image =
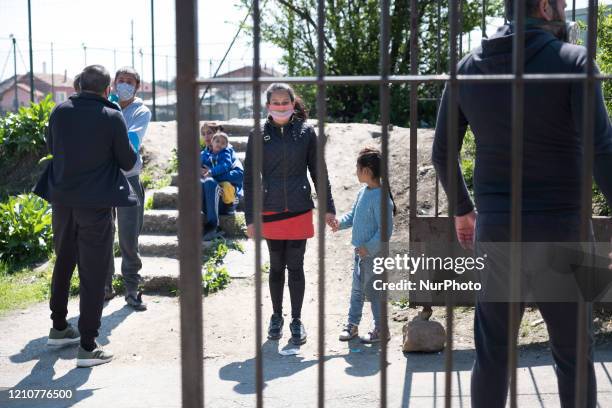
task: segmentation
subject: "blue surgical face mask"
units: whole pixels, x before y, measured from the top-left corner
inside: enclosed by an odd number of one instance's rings
[[[120,101],[125,101],[129,100],[134,97],[135,93],[135,87],[127,83],[118,83],[116,86],[116,91]]]

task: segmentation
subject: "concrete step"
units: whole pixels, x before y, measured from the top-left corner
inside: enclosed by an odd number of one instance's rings
[[[153,202],[153,209],[174,209],[178,208],[178,187],[174,186],[170,186],[157,190],[156,190],[151,193]]]
[[[140,272],[143,280],[142,285],[144,291],[149,292],[167,291],[178,288],[179,274],[179,259],[160,256],[142,256],[141,259],[143,267]],[[240,279],[254,277],[255,269],[255,255],[254,242],[251,240],[237,240],[244,248],[244,253],[237,250],[230,250],[224,259],[223,264],[227,269],[232,279]],[[262,265],[269,263],[269,257],[265,242],[262,246]],[[121,256],[114,259],[115,265],[115,275],[121,275]]]
[[[147,210],[144,215],[143,232],[153,234],[176,234],[178,231],[178,222],[179,212],[175,209],[158,209],[154,210]],[[244,213],[237,212],[233,215],[221,215],[219,218],[219,224],[225,233],[225,236],[229,238],[244,238],[245,224]]]
[[[140,235],[139,240],[139,252],[142,257],[161,257],[179,259],[178,237],[175,235]],[[202,245],[203,249],[212,246],[211,242],[202,241]]]
[[[164,209],[178,209],[178,187],[174,186],[169,186],[164,188],[150,192],[153,202],[153,209],[161,210]],[[237,208],[238,211],[244,211],[244,201],[240,201]]]

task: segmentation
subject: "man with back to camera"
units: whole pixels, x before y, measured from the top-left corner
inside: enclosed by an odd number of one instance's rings
[[[142,300],[142,293],[137,290],[140,280],[139,272],[142,267],[138,246],[138,240],[143,226],[144,208],[144,189],[139,177],[143,167],[143,162],[139,153],[138,159],[134,167],[128,171],[123,172],[138,198],[138,204],[133,207],[117,207],[117,219],[119,243],[122,258],[121,269],[126,291],[125,299],[127,304],[136,310],[146,310],[146,305]],[[120,107],[127,126],[129,139],[136,152],[140,150],[144,136],[151,118],[151,113],[140,98],[135,96],[140,86],[140,77],[137,71],[130,67],[123,67],[116,72],[114,83],[114,89]],[[108,300],[115,296],[112,287],[112,279],[114,272],[114,262],[110,268],[107,280],[105,299]]]
[[[50,117],[47,135],[47,145],[53,157],[34,189],[35,193],[52,204],[52,223],[56,261],[52,275],[50,306],[53,324],[48,339],[48,346],[62,346],[81,342],[77,356],[77,367],[88,367],[106,363],[112,359],[112,354],[98,346],[95,339],[98,335],[104,300],[104,290],[107,273],[113,261],[112,248],[114,236],[111,207],[130,206],[135,205],[135,197],[131,196],[129,184],[120,169],[132,169],[138,157],[129,142],[125,122],[117,106],[107,100],[110,90],[110,75],[102,65],[92,65],[85,68],[80,75],[80,93],[72,96],[54,109]],[[77,331],[66,320],[71,276],[77,264],[80,281],[80,314]]]
[[[526,83],[524,102],[524,154],[523,159],[522,242],[580,242],[581,175],[582,171],[583,82],[566,81],[551,83]],[[461,245],[470,248],[475,237],[477,255],[480,242],[510,242],[512,91],[510,84],[463,84],[458,87],[458,144],[459,150],[468,124],[475,135],[476,149],[474,188],[478,218],[475,231],[476,213],[457,162],[457,206],[455,216],[456,235]],[[476,304],[474,329],[476,356],[471,382],[472,407],[505,407],[508,384],[508,348],[509,304],[505,302],[485,302],[479,297]],[[585,73],[588,53],[584,47],[566,43],[565,0],[526,0],[525,73]],[[577,325],[578,304],[574,302],[536,302],[548,329],[562,407],[574,407],[575,398]],[[513,24],[514,0],[505,0],[509,24],[500,28],[496,34],[482,41],[482,46],[463,58],[458,67],[458,74],[512,74]],[[602,97],[601,84],[597,81],[594,119],[594,178],[608,201],[612,203],[612,130]],[[447,140],[448,136],[448,94],[445,88],[439,111],[432,155],[432,159],[444,187],[448,194]],[[596,407],[596,383],[593,365],[592,334],[590,328],[587,333],[588,349],[586,394],[588,407]],[[521,316],[525,306],[521,303]]]

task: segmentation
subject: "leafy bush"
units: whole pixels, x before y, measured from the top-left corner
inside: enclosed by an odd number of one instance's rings
[[[0,157],[7,158],[17,158],[29,153],[38,153],[43,154],[46,145],[45,138],[45,132],[47,127],[50,114],[55,104],[52,100],[50,95],[49,95],[39,103],[34,103],[27,107],[20,107],[17,113],[9,113],[0,120]]]
[[[46,201],[30,193],[11,197],[5,202],[0,204],[0,261],[10,264],[20,264],[38,261],[48,256],[52,250],[52,239],[51,210]]]
[[[221,240],[215,240],[212,246],[206,252],[207,259],[203,266],[202,277],[203,291],[205,295],[224,289],[230,282],[230,276],[226,267],[222,265],[224,257],[226,256],[230,248],[228,246],[225,241],[220,239]]]

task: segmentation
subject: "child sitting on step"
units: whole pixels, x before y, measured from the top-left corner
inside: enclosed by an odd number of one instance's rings
[[[218,226],[218,217],[221,209],[223,214],[233,214],[235,209],[242,194],[243,174],[243,167],[234,150],[230,144],[228,135],[222,132],[218,132],[213,135],[210,147],[203,150],[201,154],[202,176],[203,208],[206,213],[206,223],[204,227],[204,240],[214,239],[219,236],[221,232]]]
[[[366,184],[359,192],[350,212],[343,215],[339,221],[335,219],[332,232],[352,227],[352,237],[351,242],[354,247],[354,264],[348,321],[338,338],[342,341],[347,341],[358,336],[358,326],[361,320],[364,301],[366,296],[370,299],[374,322],[374,328],[365,336],[360,337],[363,343],[375,343],[381,341],[381,292],[372,288],[376,276],[373,272],[373,262],[375,257],[380,256],[382,245],[381,239],[382,231],[381,198],[382,191],[381,180],[381,164],[382,160],[380,150],[373,148],[363,148],[357,157],[356,174],[359,182]],[[393,229],[393,216],[396,210],[392,195],[389,188],[389,196],[384,198],[388,206],[387,230],[389,239]]]

